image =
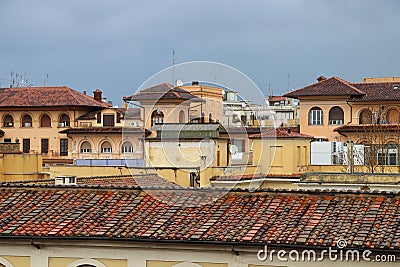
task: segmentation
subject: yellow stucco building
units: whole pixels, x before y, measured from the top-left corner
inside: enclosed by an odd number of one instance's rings
[[[78,126],[78,117],[90,111],[103,109],[108,106],[102,101],[100,94],[100,99],[91,97],[67,87],[18,87],[14,88],[0,88],[0,128],[4,133],[0,141],[7,143],[18,141],[21,145],[20,150],[26,153],[41,153],[44,157],[55,158],[70,158],[72,145],[71,141],[65,133],[60,133],[61,130]]]

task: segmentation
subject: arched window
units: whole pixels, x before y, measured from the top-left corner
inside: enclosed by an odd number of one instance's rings
[[[67,114],[63,114],[60,116],[59,123],[59,127],[69,127],[70,125],[70,118]]]
[[[14,127],[14,121],[13,117],[9,114],[8,114],[4,116],[3,123],[3,127]]]
[[[49,115],[45,114],[43,114],[40,119],[40,127],[51,127],[51,119]]]
[[[32,117],[30,115],[26,114],[24,116],[23,114],[22,121],[22,127],[32,127]]]
[[[386,114],[386,123],[395,124],[399,123],[399,111],[397,109],[393,108],[391,109],[389,109]]]
[[[371,110],[367,109],[366,109],[362,111],[359,116],[359,124],[371,124],[372,122],[372,114]]]
[[[5,259],[0,257],[0,267],[14,267],[14,265],[9,262],[9,261]]]
[[[329,112],[329,125],[342,125],[344,122],[344,113],[341,107],[335,106],[336,107],[332,107]]]
[[[323,123],[323,112],[321,108],[317,107],[313,107],[309,112],[309,125],[322,125]]]
[[[112,147],[110,143],[106,141],[102,143],[101,148],[101,153],[112,153]]]
[[[133,148],[132,144],[128,141],[125,141],[122,145],[122,152],[128,154],[133,153]]]
[[[185,114],[183,110],[182,109],[179,113],[179,123],[185,123]]]
[[[155,110],[155,112],[154,110],[151,116],[151,126],[155,125],[156,124],[163,124],[164,120],[164,116],[163,112],[159,110]]]
[[[67,265],[66,267],[106,267],[106,265],[101,262],[94,259],[81,259],[74,261]]]
[[[84,141],[81,145],[80,152],[83,153],[90,153],[92,152],[91,145],[88,141]]]

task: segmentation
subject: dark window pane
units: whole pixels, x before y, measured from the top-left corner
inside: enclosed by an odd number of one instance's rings
[[[62,139],[60,139],[60,156],[68,156],[68,139],[64,138]]]
[[[103,126],[113,127],[115,125],[114,122],[114,115],[103,115]]]
[[[41,152],[42,154],[46,154],[48,153],[49,143],[49,139],[41,139]]]
[[[25,153],[29,153],[30,149],[30,139],[23,139],[23,152]]]

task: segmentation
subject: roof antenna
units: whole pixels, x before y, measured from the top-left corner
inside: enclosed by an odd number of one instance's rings
[[[288,74],[288,87],[287,89],[289,92],[290,88],[290,74]]]
[[[43,84],[45,87],[47,82],[48,84],[48,76],[49,76],[47,72],[46,77],[43,81]]]
[[[173,49],[172,54],[172,68],[173,66],[172,71],[172,82],[174,83],[171,83],[175,86],[176,86],[175,79],[175,72],[174,74],[175,68],[175,52]]]

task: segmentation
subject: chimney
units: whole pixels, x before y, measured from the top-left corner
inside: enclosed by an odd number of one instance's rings
[[[102,91],[98,89],[97,89],[93,92],[94,94],[94,99],[99,102],[102,102]]]
[[[320,82],[326,80],[326,77],[325,76],[321,76],[317,78],[317,81]]]

